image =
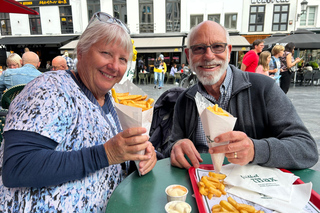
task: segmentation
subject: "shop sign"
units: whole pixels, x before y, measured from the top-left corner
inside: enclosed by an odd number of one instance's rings
[[[39,0],[37,1],[20,1],[19,3],[26,6],[48,6],[65,5],[70,5],[70,4],[69,0]]]
[[[251,0],[251,3],[254,4],[271,3],[287,3],[291,1],[289,0]]]

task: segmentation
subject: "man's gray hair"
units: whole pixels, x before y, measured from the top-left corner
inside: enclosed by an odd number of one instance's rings
[[[197,28],[202,22],[201,23],[192,27],[187,37],[187,48],[190,48],[191,44],[190,46],[191,40],[192,38],[195,33]],[[226,28],[220,24],[216,22],[216,23],[220,25],[220,26],[224,31],[226,36],[226,40],[229,45],[230,43],[230,37],[228,32]]]
[[[124,48],[129,54],[129,63],[132,59],[133,53],[133,47],[131,39],[129,34],[120,26],[116,24],[107,23],[102,21],[96,20],[90,24],[85,31],[81,35],[76,48],[78,54],[86,53],[88,51],[92,45],[102,40],[107,44],[111,43],[114,44],[120,41],[120,45],[119,46],[120,48]]]

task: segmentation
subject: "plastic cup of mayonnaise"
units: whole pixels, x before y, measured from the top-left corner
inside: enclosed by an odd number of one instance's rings
[[[168,202],[165,206],[165,211],[168,213],[178,212],[179,213],[191,213],[192,209],[190,205],[187,203],[183,201],[170,201],[172,202]]]
[[[173,201],[185,201],[188,193],[188,189],[185,187],[181,185],[171,185],[167,187],[165,191],[167,196],[167,200],[168,202]]]

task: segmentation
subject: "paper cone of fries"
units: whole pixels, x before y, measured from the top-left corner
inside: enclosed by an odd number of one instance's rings
[[[214,138],[219,135],[226,132],[233,130],[236,120],[232,115],[225,111],[223,112],[229,116],[216,114],[208,109],[206,108],[215,105],[209,101],[205,98],[199,93],[197,93],[195,98],[197,105],[198,110],[203,127],[209,148],[224,145],[230,143],[228,142],[218,143],[214,142]],[[221,169],[225,157],[225,153],[218,153],[216,154],[211,154],[211,158],[214,166],[215,171],[219,173]]]
[[[142,111],[142,109],[137,107],[129,106],[117,103],[115,103],[115,107],[121,124],[123,130],[130,128],[137,127],[145,127],[147,130],[146,135],[149,135],[150,128],[152,120],[153,112],[153,105],[154,103],[151,104],[152,107],[148,110]],[[129,95],[140,95],[144,96],[148,95],[145,92],[128,80],[121,84],[115,84],[113,88],[114,88],[117,93],[124,93],[129,92]],[[145,150],[138,152],[140,154],[145,154]],[[138,168],[139,161],[135,161],[135,163],[137,167]],[[139,169],[139,175],[141,175]]]

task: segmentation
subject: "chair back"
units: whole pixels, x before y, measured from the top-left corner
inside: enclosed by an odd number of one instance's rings
[[[4,109],[0,109],[0,145],[1,145],[3,138],[3,131],[5,123],[6,116],[8,112],[8,110]]]
[[[8,89],[4,92],[2,96],[1,101],[2,108],[7,109],[9,108],[10,104],[15,97],[22,91],[26,84],[20,84],[15,86],[14,86]]]

